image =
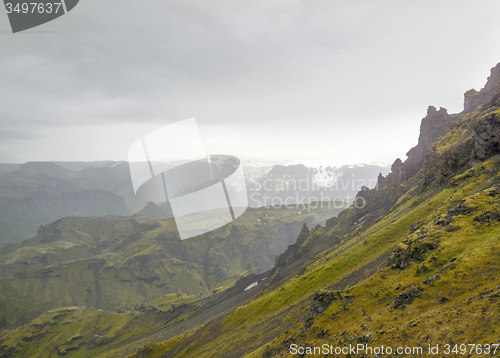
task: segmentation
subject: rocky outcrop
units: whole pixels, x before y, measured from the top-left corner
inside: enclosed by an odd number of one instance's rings
[[[388,261],[388,265],[395,269],[404,270],[411,266],[412,263],[417,262],[421,262],[425,260],[428,252],[436,249],[439,244],[437,240],[431,240],[427,238],[427,233],[421,231],[417,238],[408,238],[402,243],[397,246]]]
[[[90,349],[93,349],[98,347],[101,346],[109,344],[113,339],[112,337],[108,337],[104,336],[95,335],[91,337],[87,343],[87,347]]]
[[[472,89],[464,93],[464,114],[469,113],[475,110],[478,106],[482,105],[495,106],[500,106],[500,63],[491,69],[491,73],[484,88],[479,91]]]
[[[287,249],[283,254],[277,256],[275,262],[275,268],[282,268],[291,262],[295,261],[296,258],[302,245],[309,235],[310,231],[304,222],[300,233],[295,244],[290,245]]]
[[[474,221],[478,222],[481,224],[491,223],[496,221],[500,221],[500,212],[499,212],[495,210],[493,211],[487,211],[475,217],[474,216]]]
[[[403,309],[408,305],[412,303],[415,299],[419,297],[421,291],[423,291],[422,287],[417,286],[413,286],[404,292],[401,292],[395,300],[394,303],[394,308],[399,309]]]
[[[481,161],[492,156],[500,153],[500,110],[496,110],[482,116],[477,122],[474,128],[474,150],[475,158]]]
[[[331,304],[333,301],[342,299],[340,292],[336,291],[320,290],[316,290],[312,297],[311,310],[315,315],[323,313]]]
[[[448,114],[447,110],[443,108],[437,109],[430,105],[427,110],[427,115],[422,119],[418,144],[407,153],[408,159],[404,162],[398,158],[394,162],[391,168],[391,172],[386,177],[379,175],[376,188],[369,190],[362,190],[356,195],[356,200],[358,212],[354,222],[367,215],[378,211],[391,209],[390,208],[405,191],[400,185],[414,176],[421,170],[427,160],[428,161],[432,152],[432,144],[446,133],[457,117]]]
[[[428,107],[426,116],[422,119],[418,144],[407,153],[407,160],[403,162],[398,158],[391,167],[392,171],[386,177],[379,175],[376,188],[371,190],[363,190],[358,193],[357,199],[362,200],[363,205],[357,208],[357,213],[353,223],[365,216],[378,210],[390,208],[405,190],[400,187],[402,183],[413,178],[417,180],[423,179],[423,187],[441,185],[452,175],[460,172],[484,160],[500,153],[500,63],[491,69],[491,74],[484,88],[479,91],[471,90],[465,93],[464,111],[458,114],[450,115],[445,108],[436,109],[433,105]],[[453,125],[457,134],[466,134],[463,140],[456,142],[453,146],[440,151],[433,147],[434,143],[444,136]],[[465,115],[474,111],[471,115],[472,127],[462,127],[461,121]],[[420,173],[417,179],[416,174]]]
[[[418,144],[407,153],[408,159],[405,161],[404,166],[408,176],[411,177],[417,173],[420,169],[432,144],[440,137],[444,135],[453,121],[453,117],[448,114],[446,108],[440,108],[438,111],[434,106],[429,106],[427,110],[427,115],[421,120],[420,132]]]
[[[403,192],[401,186],[401,184],[409,178],[405,164],[399,159],[396,159],[391,167],[391,172],[385,177],[379,174],[377,185],[374,189],[369,189],[365,187],[360,190],[356,196],[355,203],[357,211],[352,223],[358,225],[362,223],[374,221],[376,217],[382,215],[384,211],[389,209]],[[372,220],[365,220],[370,216]]]

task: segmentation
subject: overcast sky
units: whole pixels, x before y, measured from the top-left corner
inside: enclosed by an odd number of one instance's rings
[[[451,114],[462,110],[464,92],[471,88],[482,89],[491,68],[500,61],[500,0],[451,1],[310,1],[169,1],[81,0],[77,7],[59,19],[24,32],[12,34],[6,13],[0,11],[0,162],[22,162],[38,160],[126,160],[128,148],[140,136],[169,123],[196,116],[207,153],[275,161],[348,163],[363,162],[392,163],[397,156],[404,160],[406,152],[417,143],[420,122],[429,105],[446,107]]]

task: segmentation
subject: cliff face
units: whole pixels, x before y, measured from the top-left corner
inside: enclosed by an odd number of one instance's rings
[[[493,110],[484,114],[476,123],[474,129],[474,158],[480,161],[482,161],[496,154],[500,153],[500,114],[498,110]]]
[[[364,188],[357,194],[355,205],[334,218],[329,219],[326,223],[326,229],[335,228],[336,232],[332,239],[320,240],[308,239],[308,234],[303,232],[295,244],[277,258],[275,271],[283,270],[286,265],[293,266],[302,260],[302,264],[319,252],[326,250],[339,244],[339,237],[352,237],[353,227],[364,231],[373,223],[385,216],[398,205],[402,205],[413,197],[426,191],[446,184],[451,178],[500,153],[500,63],[493,68],[484,88],[477,93],[476,103],[467,100],[463,112],[456,114],[449,114],[445,108],[428,107],[426,116],[421,121],[418,144],[407,153],[407,158],[404,162],[398,157],[391,166],[391,171],[387,176],[379,175],[376,187],[372,189]],[[414,187],[411,193],[407,193],[410,187]]]
[[[410,178],[419,171],[431,148],[431,144],[444,135],[450,128],[454,124],[460,127],[459,121],[464,121],[464,119],[472,119],[473,125],[472,130],[469,134],[474,138],[473,146],[467,149],[467,155],[471,155],[469,159],[474,160],[474,159],[483,160],[498,153],[498,135],[499,137],[498,127],[499,115],[496,107],[500,107],[500,63],[491,69],[491,74],[488,78],[486,85],[479,92],[473,89],[467,91],[464,95],[464,110],[460,113],[453,115],[449,115],[445,109],[441,108],[437,111],[434,107],[430,106],[427,111],[427,116],[422,119],[418,145],[410,150],[407,154],[408,158],[405,162],[405,170]],[[470,129],[462,125],[461,129],[465,130]]]
[[[461,113],[465,114],[469,113],[475,110],[479,105],[485,105],[489,107],[496,106],[500,106],[500,63],[491,69],[491,74],[487,81],[486,85],[479,92],[474,89],[467,91],[464,95],[464,111]]]
[[[427,110],[427,115],[421,120],[420,132],[418,144],[407,153],[407,159],[404,164],[404,169],[406,176],[403,181],[411,177],[417,173],[420,168],[431,145],[435,140],[445,134],[453,120],[453,117],[448,114],[446,109],[442,108],[438,110],[433,106],[429,106]]]
[[[358,193],[358,197],[363,199],[367,204],[358,211],[357,219],[375,210],[388,210],[407,189],[401,186],[406,180],[413,185],[421,183],[420,189],[424,190],[426,185],[442,185],[451,175],[464,171],[485,160],[500,153],[500,86],[500,63],[493,68],[485,86],[479,92],[472,90],[465,93],[464,112],[449,115],[446,109],[429,106],[426,115],[421,122],[418,144],[407,153],[407,158],[403,163],[398,157],[392,165],[391,172],[386,176],[379,176],[376,188]]]

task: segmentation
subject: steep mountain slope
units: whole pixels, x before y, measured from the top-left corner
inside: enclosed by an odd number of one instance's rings
[[[285,251],[288,245],[292,244],[304,223],[315,225],[336,214],[341,209],[316,208],[299,213],[297,208],[250,209],[234,222],[210,233],[182,241],[180,240],[173,220],[156,220],[142,216],[127,218],[112,217],[94,218],[69,217],[40,228],[36,236],[20,244],[0,247],[0,327],[12,327],[25,323],[50,309],[67,306],[83,306],[116,311],[119,307],[150,303],[166,294],[205,295],[215,288],[232,283],[240,276],[251,271],[264,271],[272,267],[276,256]]]
[[[214,320],[181,338],[142,348],[136,356],[193,357],[270,357],[291,355],[290,345],[318,347],[325,343],[334,347],[367,342],[375,347],[424,346],[440,344],[441,354],[446,355],[443,344],[468,343],[484,344],[497,342],[499,328],[500,267],[498,260],[500,225],[499,203],[500,195],[500,64],[495,67],[484,89],[474,93],[475,106],[470,105],[470,92],[466,93],[465,111],[456,115],[447,115],[446,110],[430,107],[422,123],[419,144],[409,152],[406,162],[396,160],[389,175],[379,178],[378,190],[361,190],[357,198],[366,205],[353,206],[311,233],[303,233],[296,244],[279,257],[268,287],[255,298],[220,319]]]
[[[429,345],[439,348],[439,356],[449,356],[454,346],[460,353],[462,344],[497,344],[500,332],[500,165],[500,64],[493,69],[486,85],[481,91],[466,92],[464,111],[450,116],[445,109],[430,107],[423,121],[418,145],[409,152],[407,161],[396,160],[388,177],[379,176],[376,189],[363,188],[357,195],[356,204],[312,231],[303,226],[296,243],[279,256],[273,269],[256,276],[244,277],[233,286],[212,296],[173,308],[165,312],[150,308],[138,313],[109,314],[105,312],[73,308],[62,317],[56,312],[50,312],[27,325],[3,334],[0,347],[4,356],[54,356],[63,355],[79,357],[262,357],[294,356],[293,347],[303,347],[305,351],[298,356],[312,356],[305,349],[327,345],[328,351],[320,350],[315,356],[326,356],[333,348],[332,356],[346,356],[350,353],[335,353],[335,348],[358,344],[387,349],[381,356],[397,356],[396,347],[411,347],[408,356],[426,356]],[[356,351],[350,355],[373,356],[378,352]],[[485,354],[491,354],[496,347],[491,346],[481,348]],[[108,342],[96,347],[95,342]],[[150,325],[140,321],[150,319]]]

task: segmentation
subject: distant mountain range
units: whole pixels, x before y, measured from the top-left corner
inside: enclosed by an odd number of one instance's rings
[[[23,164],[0,164],[0,245],[9,242],[19,242],[35,235],[39,226],[47,224],[64,217],[73,216],[103,216],[107,215],[128,216],[135,214],[145,215],[154,218],[167,218],[172,217],[169,203],[146,203],[136,198],[132,186],[127,162],[100,161],[98,162],[30,162]],[[379,173],[386,174],[389,168],[381,165],[367,165],[345,166],[339,168],[329,167],[307,167],[303,165],[271,166],[251,162],[243,166],[247,183],[250,207],[304,203],[321,200],[336,200],[338,208],[348,206],[361,186],[374,186]]]
[[[265,171],[256,171],[261,175],[255,175],[251,166],[246,172],[249,195],[249,206],[256,207],[275,205],[308,203],[319,201],[329,201],[336,202],[344,207],[349,206],[353,201],[358,191],[363,187],[372,188],[376,186],[378,176],[388,174],[390,170],[389,166],[369,164],[347,165],[339,167],[326,166],[308,167],[302,164],[294,165],[275,165]]]
[[[86,216],[129,215],[143,208],[144,204],[135,198],[130,182],[128,171],[128,165],[124,163],[105,163],[100,166],[89,165],[83,167],[77,163],[65,165],[77,170],[66,169],[60,165],[49,162],[30,162],[17,167],[4,165],[0,166],[5,173],[0,179],[0,243],[17,242],[27,239],[35,234],[39,226],[67,216]],[[15,169],[6,173],[6,169]]]

